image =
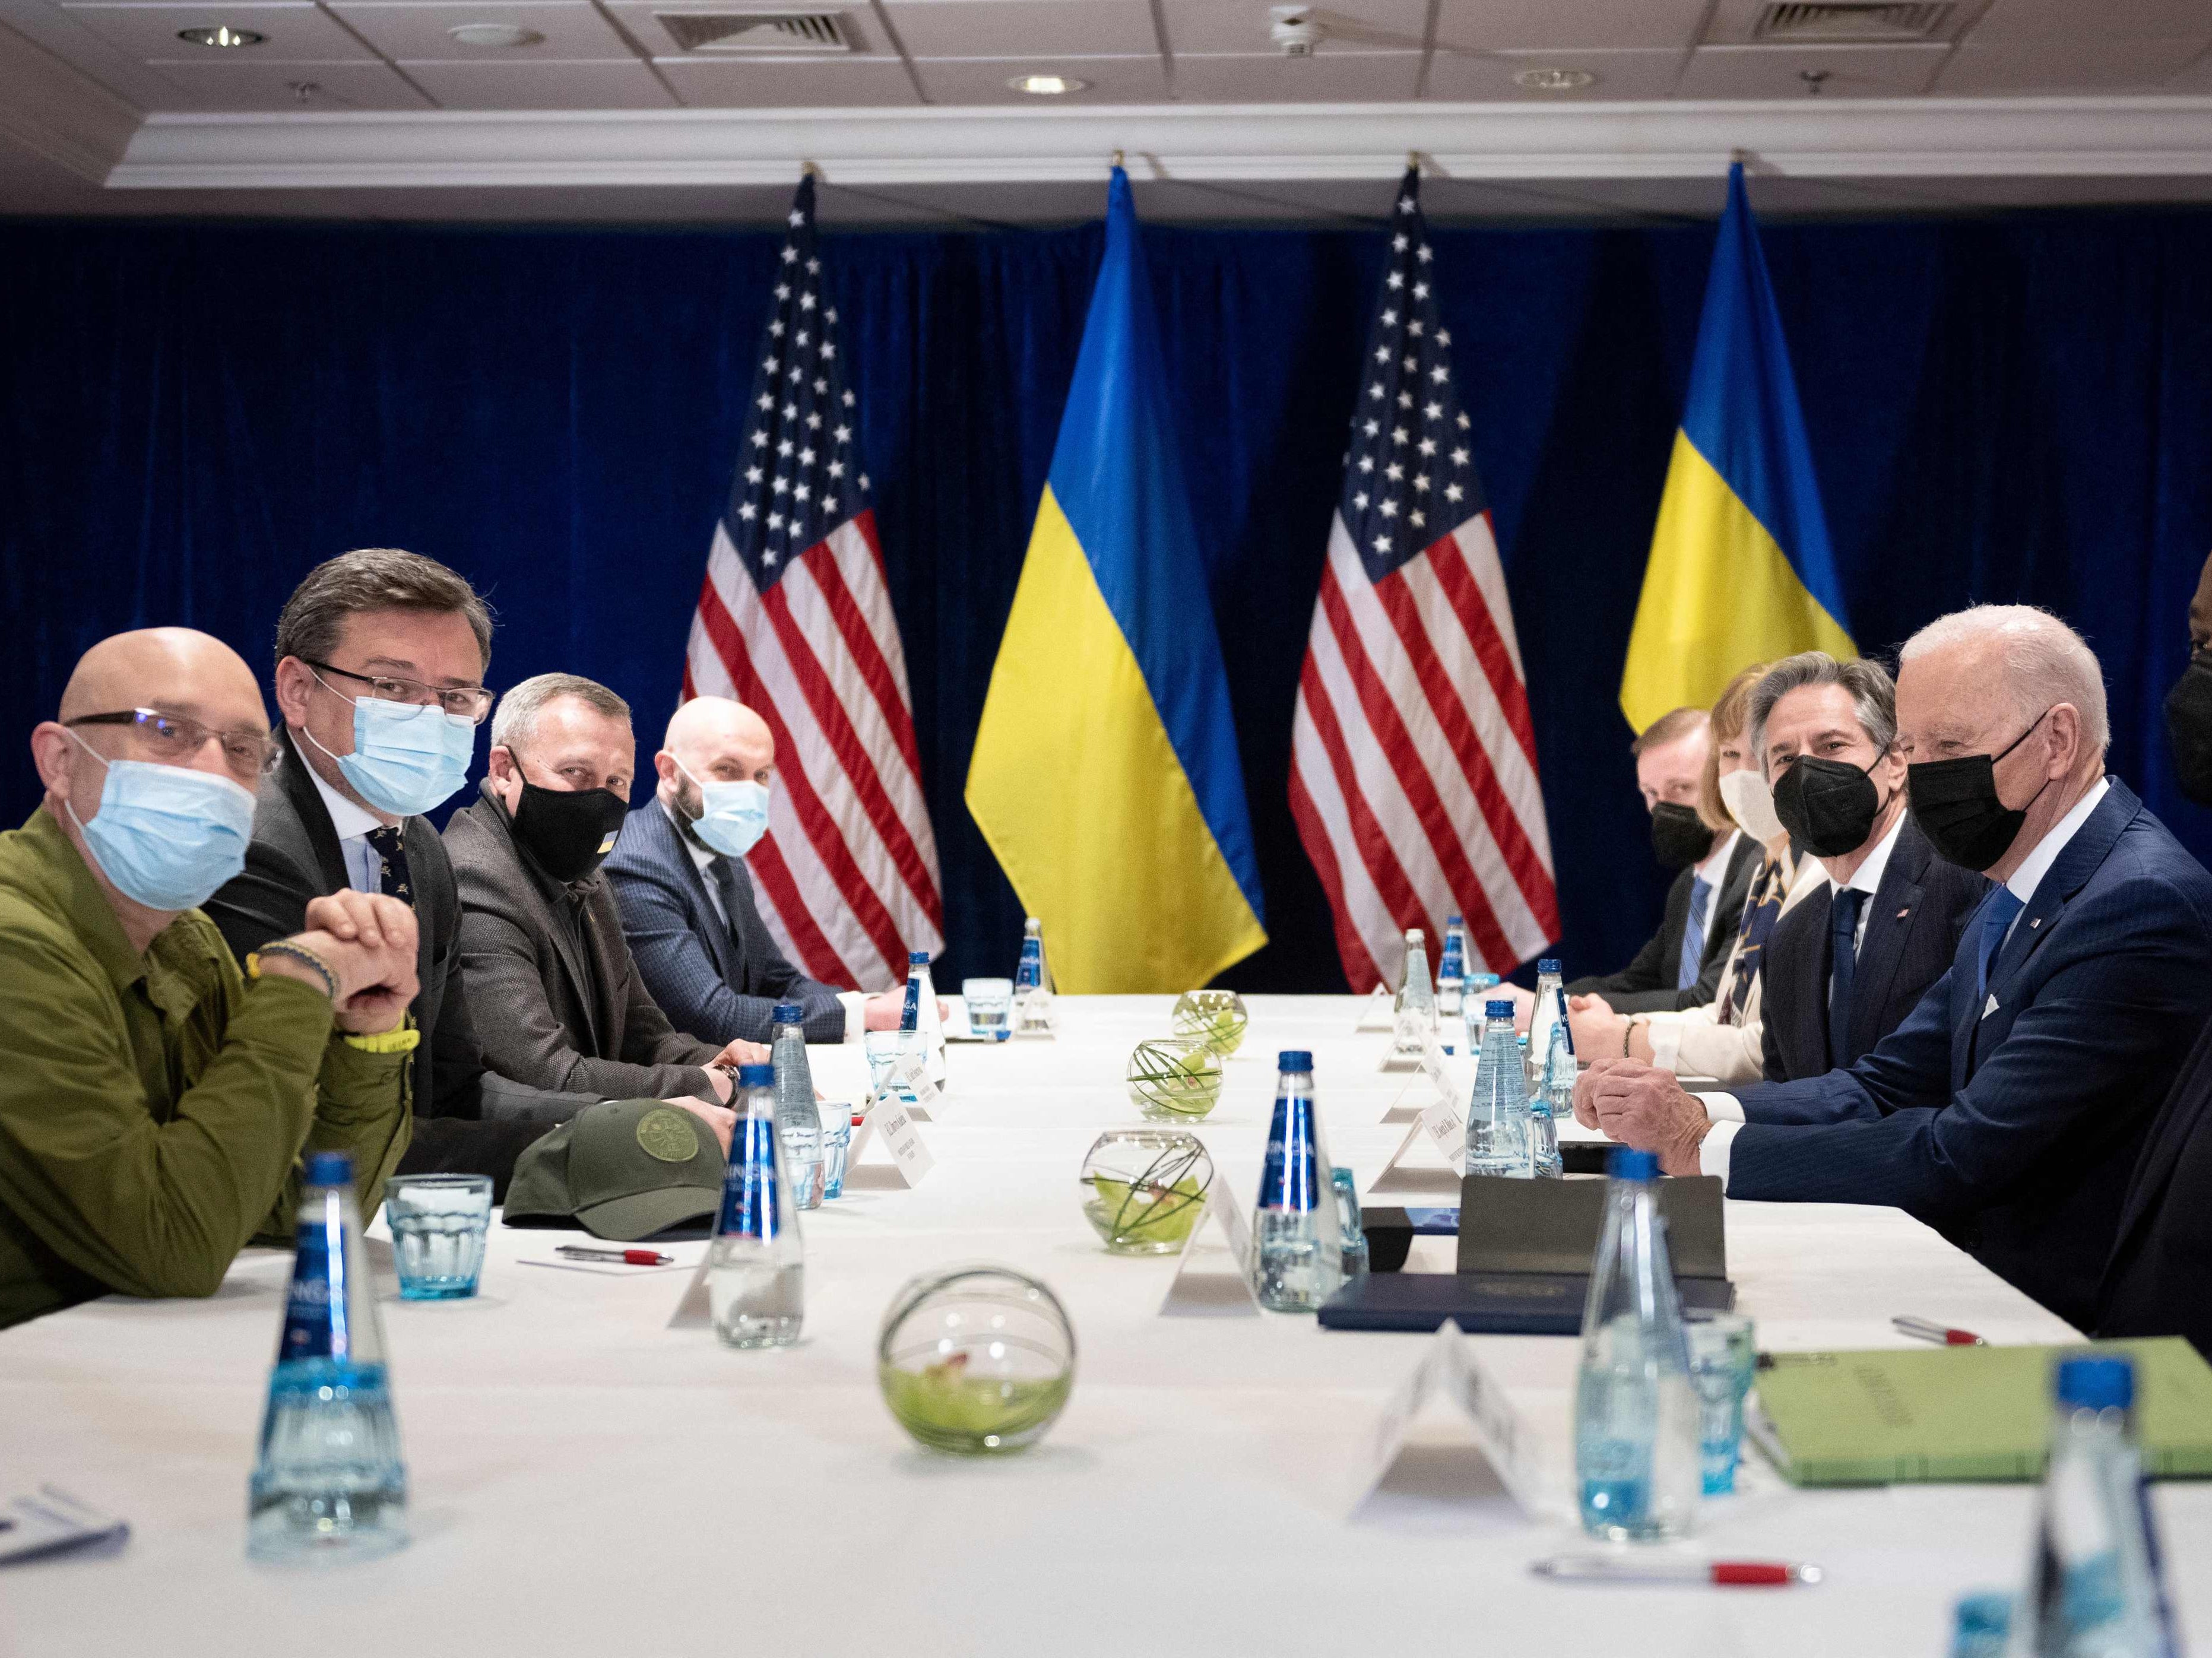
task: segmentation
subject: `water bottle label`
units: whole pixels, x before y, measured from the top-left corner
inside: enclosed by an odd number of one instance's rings
[[[1042,981],[1040,946],[1036,941],[1028,940],[1023,944],[1015,984],[1018,990],[1037,988]]]
[[[1291,1122],[1285,1136],[1271,1136],[1265,1158],[1259,1208],[1304,1212],[1311,1211],[1317,1204],[1317,1158],[1302,1114]]]
[[[1448,935],[1443,946],[1438,973],[1439,979],[1458,980],[1464,976],[1464,957],[1462,942],[1456,934]]]
[[[781,1231],[780,1188],[774,1145],[776,1127],[772,1118],[749,1115],[738,1123],[738,1137],[726,1175],[716,1235],[744,1237],[766,1242],[776,1238]]]
[[[900,1025],[902,1031],[917,1031],[920,1027],[920,974],[911,972],[906,987]]]
[[[295,1269],[290,1284],[277,1362],[333,1357],[333,1301],[328,1235],[322,1227],[309,1224],[299,1227]]]

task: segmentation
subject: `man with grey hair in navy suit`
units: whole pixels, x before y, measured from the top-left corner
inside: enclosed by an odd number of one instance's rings
[[[1940,618],[1905,645],[1897,686],[1898,738],[1911,815],[1939,855],[1995,883],[1968,922],[1951,966],[1898,1029],[1848,1068],[1728,1095],[1688,1095],[1670,1075],[1631,1061],[1601,1061],[1577,1084],[1577,1116],[1627,1144],[1657,1151],[1668,1174],[1718,1175],[1736,1199],[1891,1204],[1934,1225],[1988,1266],[2079,1328],[2090,1328],[2131,1173],[2154,1116],[2212,1001],[2212,878],[2103,764],[2108,731],[2102,672],[2086,643],[2056,616],[2027,606],[1988,604]]]
[[[868,997],[809,979],[783,956],[760,914],[744,857],[765,833],[776,761],[775,735],[757,713],[729,698],[700,695],[678,708],[653,764],[659,780],[653,801],[630,812],[605,869],[617,897],[625,935],[644,984],[676,1027],[709,1042],[770,1040],[774,1007],[787,1001],[803,1007],[805,1038],[817,1043],[857,1040],[860,1030],[896,1029],[903,999],[898,992]]]

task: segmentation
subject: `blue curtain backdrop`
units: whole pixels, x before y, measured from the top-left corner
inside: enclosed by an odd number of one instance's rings
[[[0,805],[17,822],[38,798],[22,732],[52,710],[73,659],[102,635],[158,622],[206,628],[265,669],[280,603],[312,562],[353,545],[399,544],[450,562],[488,592],[501,616],[492,683],[559,668],[600,677],[635,701],[645,755],[671,709],[710,531],[727,482],[778,240],[756,234],[16,224],[0,228],[0,578],[8,628]],[[1888,224],[1771,226],[1765,234],[1857,640],[1887,650],[1932,616],[1973,599],[2029,599],[2066,615],[2100,652],[2112,689],[2113,764],[2202,856],[2212,853],[2212,816],[2179,802],[2171,785],[2160,701],[2185,659],[2183,613],[2212,532],[2212,216],[2069,214]],[[1650,930],[1664,881],[1650,859],[1614,694],[1692,344],[1712,228],[1440,230],[1436,265],[1526,656],[1572,969],[1616,966]],[[959,799],[975,725],[1050,453],[1101,242],[1097,231],[830,237],[825,258],[853,367],[945,879],[948,977],[1011,969],[1020,910]],[[1322,898],[1284,805],[1291,701],[1323,551],[1382,242],[1374,232],[1146,232],[1234,699],[1273,942],[1227,978],[1250,989],[1341,988]]]

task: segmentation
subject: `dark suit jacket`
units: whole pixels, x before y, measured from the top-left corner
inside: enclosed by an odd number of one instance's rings
[[[845,1011],[833,988],[805,977],[780,951],[755,906],[750,877],[741,859],[719,858],[735,878],[730,918],[724,922],[682,835],[658,799],[630,813],[617,846],[603,867],[616,896],[624,933],[645,987],[677,1028],[719,1047],[732,1040],[769,1042],[775,1004],[793,1001],[805,1008],[804,1034],[811,1042],[839,1043],[845,1036]]]
[[[553,908],[559,888],[526,865],[504,806],[487,791],[477,804],[453,814],[444,834],[461,902],[460,964],[473,1002],[497,1012],[481,1032],[487,1060],[500,1072],[540,1086],[617,1098],[692,1096],[715,1101],[715,1091],[701,1068],[720,1050],[674,1029],[641,981],[623,934],[616,902],[601,873],[566,890],[580,898],[588,963],[576,955]]]
[[[520,1150],[596,1099],[525,1087],[487,1072],[457,964],[460,912],[453,876],[436,830],[426,818],[413,816],[401,824],[418,926],[418,994],[410,1009],[421,1035],[410,1078],[416,1127],[399,1173],[470,1172],[491,1174],[501,1187]],[[270,941],[304,931],[306,905],[349,885],[340,843],[327,810],[288,730],[280,730],[284,762],[260,788],[246,868],[203,905],[239,959]]]
[[[1740,834],[1716,900],[1719,913],[1711,920],[1698,982],[1690,988],[1677,990],[1675,983],[1695,875],[1694,867],[1681,871],[1668,892],[1661,929],[1625,968],[1613,974],[1584,977],[1565,987],[1570,994],[1601,994],[1618,1013],[1674,1011],[1704,1005],[1714,1000],[1728,956],[1733,947],[1751,881],[1763,857],[1762,848],[1747,835]]]
[[[2125,786],[2118,780],[2047,871],[1991,966],[1986,995],[1975,993],[1980,908],[1969,920],[1952,965],[1902,1024],[1853,1066],[1789,1083],[1751,1087],[1739,1096],[1747,1122],[1733,1139],[1729,1190],[1734,1199],[1893,1204],[1936,1227],[1995,1272],[2081,1329],[2094,1326],[2099,1285],[2148,1129],[2182,1061],[2185,1041],[2212,1010],[2212,878]]]
[[[1902,1023],[1927,991],[1949,967],[1958,950],[1966,920],[1985,896],[1990,884],[1983,876],[1941,859],[1908,815],[1904,822],[1868,911],[1853,981],[1850,1015],[1844,1044],[1843,1064],[1852,1065]],[[1821,1074],[1830,1069],[1828,993],[1832,961],[1833,888],[1823,884],[1778,921],[1765,953],[1762,1011],[1765,1080],[1780,1082]]]
[[[2124,1204],[2114,1248],[2106,1272],[2094,1333],[2100,1336],[2182,1335],[2212,1358],[2212,1023],[2206,1024],[2149,1131]]]

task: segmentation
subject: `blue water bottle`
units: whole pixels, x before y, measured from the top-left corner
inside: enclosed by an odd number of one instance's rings
[[[1559,958],[1540,958],[1538,964],[1538,976],[1528,1031],[1529,1050],[1540,1063],[1549,1049],[1551,1028],[1554,1022],[1564,1022],[1566,1017],[1562,963]]]
[[[319,1152],[307,1157],[296,1219],[296,1254],[276,1361],[270,1376],[249,1494],[248,1554],[266,1560],[368,1558],[388,1552],[406,1543],[406,1479],[391,1395],[374,1284],[362,1249],[350,1157],[343,1152]]]
[[[1056,1015],[1054,1009],[1052,983],[1045,957],[1039,918],[1027,917],[1014,983],[1012,1024],[1015,1036],[1051,1036],[1056,1031]]]
[[[1529,1151],[1532,1173],[1538,1178],[1560,1178],[1564,1175],[1558,1139],[1558,1121],[1572,1114],[1572,1099],[1577,1069],[1569,1023],[1564,1019],[1554,1023],[1550,1046],[1538,1084],[1529,1099]]]
[[[1435,986],[1437,1011],[1440,1019],[1460,1019],[1462,1015],[1468,948],[1467,934],[1462,917],[1456,913],[1448,916]]]
[[[1247,1266],[1255,1297],[1263,1306],[1279,1312],[1312,1312],[1335,1292],[1342,1282],[1341,1228],[1329,1158],[1323,1145],[1314,1089],[1311,1054],[1302,1050],[1285,1050],[1279,1054],[1278,1087],[1250,1242],[1252,1259]]]
[[[902,1003],[900,1029],[907,1042],[927,1053],[927,1075],[933,1084],[942,1089],[946,1079],[943,1032],[931,970],[931,958],[927,951],[909,952],[909,972]]]
[[[1656,1211],[1656,1157],[1650,1152],[1619,1147],[1610,1154],[1605,1217],[1584,1312],[1575,1413],[1576,1469],[1582,1524],[1587,1533],[1613,1541],[1646,1541],[1677,1537],[1690,1529],[1702,1485],[1700,1410],[1689,1374],[1687,1349],[1664,1231]]]
[[[790,1199],[775,1111],[774,1067],[769,1064],[741,1066],[734,1103],[737,1116],[716,1224],[707,1259],[708,1287],[713,1327],[726,1344],[741,1350],[787,1345],[798,1340],[803,1319],[804,1280],[803,1249],[795,1205]]]
[[[800,1209],[818,1207],[824,1197],[822,1115],[816,1102],[803,1027],[804,1007],[797,1003],[778,1003],[774,1009],[771,1063],[775,1076],[775,1111],[794,1203]]]
[[[1531,1175],[1529,1091],[1509,1000],[1502,998],[1489,1002],[1482,1047],[1479,1053],[1466,1126],[1466,1174],[1496,1177],[1526,1177]]]

